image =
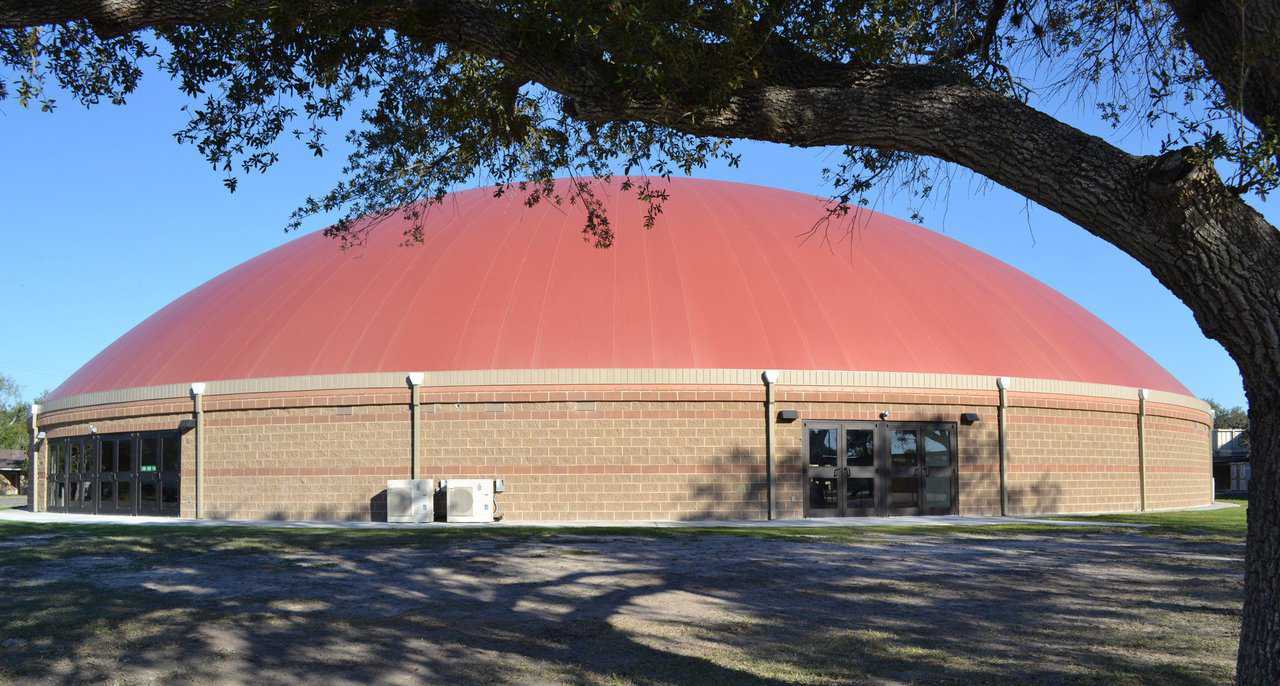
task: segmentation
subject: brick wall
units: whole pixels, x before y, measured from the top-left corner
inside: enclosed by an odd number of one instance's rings
[[[1139,504],[1137,407],[1134,401],[1128,408],[1115,407],[1116,411],[1043,407],[1010,407],[1008,411],[1007,461],[1009,510],[1011,514],[1137,511]]]
[[[425,394],[423,476],[439,478],[503,477],[508,489],[498,500],[508,520],[628,520],[645,519],[764,518],[766,508],[762,393],[757,389],[677,389],[651,388],[622,391],[576,390],[486,392],[465,390]]]
[[[1148,415],[1145,420],[1147,484],[1147,509],[1179,508],[1204,504],[1210,500],[1212,488],[1210,432],[1208,427],[1193,414],[1181,408],[1153,405],[1148,408]]]
[[[263,519],[341,519],[356,520],[385,519],[385,489],[387,480],[408,478],[410,443],[408,405],[331,406],[214,411],[206,415],[205,511],[210,518]]]
[[[502,477],[508,489],[498,500],[508,520],[763,518],[766,506],[763,388],[757,386],[721,387],[513,387],[422,390],[421,477],[433,478]],[[205,513],[212,518],[383,519],[386,480],[409,477],[410,433],[407,388],[362,391],[264,394],[206,397]],[[1138,508],[1136,402],[1011,393],[1009,415],[1009,487],[1011,513],[1130,511]],[[957,423],[959,508],[961,514],[999,514],[998,395],[993,392],[917,391],[779,387],[775,410],[796,409],[801,420],[776,426],[775,500],[779,518],[801,517],[804,511],[805,420],[875,420],[887,409],[891,421],[940,421]],[[1148,507],[1194,506],[1209,501],[1208,418],[1191,409],[1154,405],[1148,420]],[[52,437],[85,434],[91,421],[101,433],[170,429],[191,416],[190,399],[48,412],[40,425]],[[194,515],[194,431],[183,439],[182,515]],[[976,412],[982,420],[966,427],[957,421],[963,412]]]

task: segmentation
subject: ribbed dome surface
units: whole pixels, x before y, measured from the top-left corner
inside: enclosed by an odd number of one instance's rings
[[[53,396],[193,381],[380,371],[563,368],[762,368],[926,372],[1003,375],[1145,387],[1190,395],[1176,379],[1121,335],[1064,296],[1008,265],[925,228],[880,215],[860,216],[852,238],[829,245],[802,236],[823,215],[821,200],[807,195],[735,183],[676,179],[656,229],[646,232],[640,226],[642,207],[630,192],[604,190],[617,237],[614,248],[598,250],[581,240],[582,210],[543,203],[529,210],[515,195],[496,199],[488,188],[457,193],[429,212],[423,245],[403,247],[400,218],[385,220],[365,246],[345,252],[318,233],[306,235],[239,265],[191,291],[136,326],[71,376]]]

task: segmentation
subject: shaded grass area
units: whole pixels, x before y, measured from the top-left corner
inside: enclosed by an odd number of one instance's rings
[[[526,541],[565,539],[569,537],[609,537],[626,536],[659,539],[679,539],[711,535],[732,536],[763,540],[844,543],[872,543],[898,537],[985,537],[1118,534],[1114,526],[1087,526],[1088,522],[1133,524],[1142,527],[1124,530],[1143,534],[1225,542],[1243,542],[1246,530],[1246,500],[1230,500],[1239,507],[1219,509],[1052,518],[1084,523],[1069,529],[1055,525],[1020,522],[979,527],[955,525],[894,525],[855,527],[689,527],[667,528],[643,527],[523,527],[376,529],[280,528],[239,526],[214,526],[83,524],[58,524],[0,521],[0,544],[10,565],[47,560],[82,550],[80,540],[91,537],[97,549],[110,553],[180,554],[193,549],[215,549],[226,553],[278,551],[292,549],[323,550],[327,549],[445,545],[457,541],[493,540]],[[52,534],[52,540],[41,546],[6,546],[4,541]]]
[[[1247,532],[1247,499],[1223,499],[1218,501],[1237,506],[1212,510],[1192,510],[1123,514],[1099,515],[1080,517],[1055,517],[1075,521],[1096,521],[1145,525],[1143,533],[1190,539],[1227,542],[1243,542]]]
[[[0,681],[65,683],[174,681],[530,683],[635,684],[716,683],[772,684],[953,683],[1211,684],[1231,681],[1238,619],[1243,508],[1229,510],[1111,516],[1098,519],[1149,525],[1143,529],[1014,524],[991,527],[758,528],[544,528],[368,530],[0,523],[0,573],[12,583],[8,602],[0,606]]]
[[[1067,527],[1029,523],[1013,523],[978,527],[954,525],[894,525],[859,527],[670,527],[521,527],[378,529],[280,528],[242,526],[192,525],[58,524],[0,521],[0,547],[5,548],[6,563],[38,562],[81,553],[85,541],[92,540],[95,549],[107,554],[125,553],[174,554],[209,549],[231,554],[295,550],[320,550],[400,547],[439,546],[461,541],[547,541],[586,538],[630,537],[675,540],[713,535],[780,541],[843,543],[883,543],[897,537],[972,537],[979,538],[1066,533]],[[1068,530],[1073,536],[1116,532],[1113,527],[1073,526]],[[36,546],[9,545],[6,541],[20,542],[28,537],[36,537],[43,544]]]

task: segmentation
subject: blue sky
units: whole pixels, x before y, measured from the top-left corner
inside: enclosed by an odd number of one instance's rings
[[[179,109],[186,101],[166,79],[152,74],[126,107],[102,107],[87,111],[65,99],[54,115],[20,108],[11,100],[0,104],[0,181],[4,202],[0,231],[5,249],[3,281],[15,310],[0,329],[0,372],[15,377],[28,397],[53,388],[110,342],[169,301],[232,266],[292,238],[282,232],[288,214],[306,194],[322,192],[336,179],[342,162],[340,136],[332,141],[335,153],[319,160],[295,148],[268,175],[243,178],[238,191],[231,195],[193,147],[176,144],[170,135],[186,121]],[[1052,213],[959,169],[945,199],[924,205],[926,225],[1018,267],[1082,304],[1153,356],[1198,395],[1231,405],[1245,404],[1238,371],[1223,349],[1200,332],[1188,309],[1131,258]],[[834,152],[742,142],[742,168],[713,167],[698,176],[756,183],[818,194],[827,192],[819,170],[834,161]],[[1144,132],[1113,134],[1082,105],[1070,103],[1053,108],[1052,113],[1133,151],[1153,151],[1158,137]],[[892,215],[909,216],[912,199],[884,196],[875,209]],[[1280,207],[1274,200],[1259,207],[1274,224],[1280,215]],[[318,229],[326,222],[316,218],[307,229]]]

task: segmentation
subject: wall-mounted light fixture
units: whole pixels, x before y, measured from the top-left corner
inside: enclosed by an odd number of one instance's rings
[[[777,421],[780,423],[788,423],[796,421],[798,418],[798,411],[791,409],[785,409],[779,411],[777,414]]]
[[[46,440],[47,436],[46,431],[41,431],[37,433],[35,438],[37,443],[40,443]]]
[[[90,434],[97,434],[98,430],[96,426],[91,424],[88,428]]]
[[[963,425],[971,425],[982,420],[979,413],[967,412],[960,415],[960,420]]]
[[[880,413],[879,416],[882,421],[887,420],[891,415],[891,410],[885,410]]]

